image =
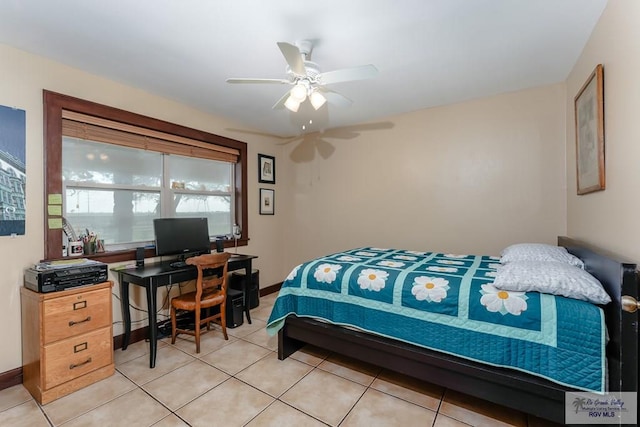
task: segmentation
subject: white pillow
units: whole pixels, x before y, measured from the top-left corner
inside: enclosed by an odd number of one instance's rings
[[[607,304],[612,300],[598,280],[583,269],[560,262],[536,261],[520,261],[518,262],[510,262],[499,267],[495,278],[494,285],[497,289],[508,291],[532,291],[563,296],[586,301],[596,304]]]
[[[571,254],[563,247],[555,246],[546,244],[532,243],[522,243],[509,246],[502,251],[500,262],[504,264],[516,261],[553,261],[560,262],[582,268],[584,268],[584,263],[578,258]]]

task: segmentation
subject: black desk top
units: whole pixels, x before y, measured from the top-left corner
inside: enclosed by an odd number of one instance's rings
[[[120,274],[126,277],[142,280],[164,276],[192,276],[196,271],[196,267],[189,265],[182,267],[172,267],[170,264],[176,260],[171,260],[158,263],[146,264],[140,267],[116,268],[110,269],[115,273]],[[229,271],[242,268],[247,261],[257,258],[255,255],[237,254],[233,253],[228,261]]]

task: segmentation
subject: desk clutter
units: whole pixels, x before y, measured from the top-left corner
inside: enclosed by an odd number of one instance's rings
[[[63,257],[69,256],[70,257],[79,257],[85,255],[91,255],[105,251],[103,239],[98,239],[98,235],[94,232],[86,229],[86,233],[76,236],[75,233],[63,235],[63,244],[62,253]]]

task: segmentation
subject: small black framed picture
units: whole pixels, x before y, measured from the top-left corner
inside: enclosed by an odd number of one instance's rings
[[[275,184],[275,157],[267,155],[262,154],[258,154],[259,178],[259,183],[264,183]]]
[[[260,188],[260,207],[259,211],[260,215],[274,215],[274,200],[275,190],[272,189]]]

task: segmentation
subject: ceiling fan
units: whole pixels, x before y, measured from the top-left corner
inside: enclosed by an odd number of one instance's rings
[[[350,106],[353,101],[341,94],[326,87],[331,84],[371,78],[377,75],[378,71],[372,64],[342,69],[321,73],[318,65],[310,60],[313,43],[308,40],[302,40],[293,45],[286,42],[278,42],[277,44],[288,65],[286,69],[287,78],[283,79],[257,78],[228,78],[226,82],[236,84],[287,84],[294,87],[288,91],[273,105],[272,109],[279,109],[285,107],[293,112],[297,112],[300,105],[308,99],[315,110],[319,110],[327,101],[339,106]]]

